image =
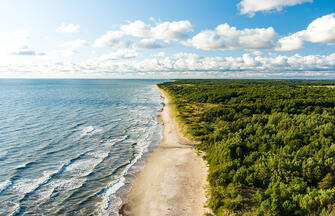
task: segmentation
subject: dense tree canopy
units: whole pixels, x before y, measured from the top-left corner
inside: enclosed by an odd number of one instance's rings
[[[210,185],[208,205],[218,216],[228,212],[242,215],[335,215],[335,87],[335,81],[321,81],[245,80],[178,80],[178,81],[159,84],[160,88],[167,92],[176,105],[177,117],[182,127],[186,127],[187,132],[202,143],[196,147],[204,152],[209,165],[209,173],[208,180]]]

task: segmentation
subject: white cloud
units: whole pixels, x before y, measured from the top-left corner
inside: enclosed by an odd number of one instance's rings
[[[250,54],[256,55],[254,56],[259,56],[263,54],[261,51],[257,50],[255,51],[254,51]]]
[[[192,46],[198,49],[209,50],[239,49],[270,49],[274,47],[274,40],[276,39],[277,35],[275,31],[272,27],[266,28],[260,28],[248,29],[248,28],[241,30],[236,29],[236,27],[231,27],[226,23],[218,26],[213,30],[206,30],[199,33],[189,40],[183,44]]]
[[[150,35],[151,27],[149,24],[147,24],[140,20],[137,20],[133,22],[125,25],[122,25],[120,28],[121,31],[128,35],[131,35],[137,37],[146,37]]]
[[[296,33],[286,37],[280,38],[278,41],[277,47],[275,48],[276,50],[285,51],[289,51],[301,49],[303,48],[302,32],[297,32],[299,33]]]
[[[115,31],[110,31],[95,41],[93,45],[95,47],[103,47],[126,48],[130,48],[134,41],[126,40],[125,36],[140,37],[144,38],[136,45],[132,48],[151,49],[164,47],[169,45],[169,41],[181,41],[186,39],[189,37],[188,32],[193,31],[193,25],[187,20],[171,22],[167,22],[157,23],[153,26],[149,24],[147,24],[140,20],[137,20],[128,24],[120,26],[120,29]],[[158,42],[157,40],[162,40],[165,42],[163,44]]]
[[[243,54],[242,57],[243,61],[246,66],[255,66],[256,64],[256,63],[255,59],[248,54]]]
[[[335,14],[329,14],[316,19],[308,25],[307,29],[297,32],[286,37],[279,38],[276,50],[286,51],[302,49],[304,41],[308,41],[314,43],[326,43],[335,41]]]
[[[32,46],[26,45],[22,45],[17,47],[9,53],[12,55],[18,55],[35,56],[40,56],[45,55],[45,53],[36,51],[36,50],[31,47]]]
[[[109,60],[115,60],[128,59],[137,57],[139,54],[133,50],[125,49],[127,50],[117,50],[116,52],[112,52],[104,55],[100,57],[100,60],[104,61]]]
[[[98,39],[93,43],[93,47],[105,47],[124,48],[129,48],[132,43],[132,42],[128,40],[124,40],[125,33],[122,31],[108,31],[107,33]]]
[[[80,26],[77,24],[64,24],[64,23],[60,25],[56,30],[57,32],[70,33],[75,33],[80,31]]]
[[[60,46],[64,48],[63,49],[55,51],[55,52],[57,55],[61,55],[65,57],[69,57],[73,56],[78,53],[78,48],[83,47],[88,45],[87,41],[79,39],[78,40],[70,41],[65,43]]]
[[[130,35],[137,37],[151,37],[156,39],[165,40],[170,40],[179,41],[184,40],[188,38],[188,34],[187,33],[192,31],[193,30],[193,26],[190,22],[186,20],[170,22],[166,22],[158,23],[154,26],[147,24],[142,21],[138,20],[136,20],[136,21],[120,27],[120,30],[124,32],[125,34]]]
[[[165,47],[169,45],[168,43],[164,43],[164,44],[158,42],[156,39],[152,38],[146,38],[141,40],[135,45],[134,49],[135,48],[142,49],[154,49],[161,48]]]
[[[205,57],[192,53],[177,53],[171,56],[163,58],[152,58],[141,60],[131,60],[120,62],[110,61],[107,63],[97,63],[99,70],[125,74],[134,77],[142,76],[145,77],[152,76],[183,77],[200,77],[227,78],[257,77],[262,78],[275,78],[288,77],[299,78],[312,77],[316,78],[325,77],[335,77],[335,54],[324,56],[320,55],[300,56],[301,55],[285,56],[281,55],[272,57],[252,56],[246,53],[240,57]]]
[[[160,52],[153,54],[153,56],[160,57],[165,57],[166,55],[166,53],[164,52]]]
[[[78,40],[71,41],[63,44],[62,47],[66,47],[77,48],[81,47],[86,46],[88,45],[87,41],[78,39]]]
[[[294,55],[292,56],[275,56],[271,57],[253,56],[244,53],[241,57],[204,57],[191,53],[178,53],[162,59],[149,59],[118,64],[118,69],[125,71],[132,71],[147,72],[151,71],[162,72],[178,72],[182,73],[190,72],[194,78],[198,72],[205,72],[209,75],[212,73],[216,73],[218,77],[236,77],[237,75],[243,77],[260,77],[267,76],[265,77],[295,76],[299,77],[321,75],[328,76],[335,68],[335,53],[328,56],[313,55],[307,56]]]
[[[193,26],[189,21],[185,20],[181,21],[171,22],[166,22],[160,23],[151,29],[151,34],[153,38],[164,40],[169,40],[180,41],[184,40],[188,38],[188,34],[186,33],[193,31]]]
[[[185,59],[198,59],[203,58],[199,55],[194,53],[178,52],[180,53],[173,54],[172,57],[176,58]]]
[[[270,11],[275,10],[279,11],[283,9],[283,7],[296,5],[301,4],[308,2],[313,2],[313,0],[242,0],[238,5],[241,14],[247,14],[253,17],[255,13],[259,11]]]
[[[193,31],[193,26],[189,21],[185,20],[180,21],[155,23],[154,25],[147,24],[139,20],[121,26],[119,31],[110,31],[94,42],[93,47],[110,47],[127,49],[131,48],[136,49],[152,49],[165,47],[171,45],[172,41],[177,41],[186,46],[192,46],[198,49],[207,50],[232,50],[236,49],[245,50],[271,49],[279,51],[290,51],[304,48],[304,41],[315,42],[325,42],[327,43],[335,41],[335,14],[330,14],[319,18],[310,23],[306,29],[278,39],[278,35],[272,27],[264,28],[251,28],[239,29],[226,23],[218,25],[214,30],[204,30],[187,40],[189,32]],[[145,38],[136,43],[133,39],[129,39],[129,37],[140,37]],[[281,5],[293,4],[293,2],[285,1]],[[270,5],[278,5],[279,1],[273,2]]]
[[[316,19],[311,23],[308,26],[306,30],[301,33],[303,33],[303,37],[306,41],[315,42],[330,42],[335,41],[335,15],[334,13],[332,14],[326,15]]]
[[[313,55],[303,56],[299,55],[287,56],[283,55],[273,56],[256,56],[247,54],[237,57],[205,57],[190,53],[178,53],[171,56],[163,57],[159,58],[155,57],[151,57],[144,59],[135,59],[131,57],[137,54],[124,55],[120,54],[112,54],[108,57],[81,62],[76,63],[69,61],[65,62],[53,61],[28,61],[24,64],[12,64],[4,62],[0,62],[0,77],[82,77],[93,78],[97,77],[106,78],[335,78],[335,54],[325,55]],[[106,61],[109,59],[113,60],[123,58],[129,58],[122,61]],[[17,58],[16,56],[11,58]]]

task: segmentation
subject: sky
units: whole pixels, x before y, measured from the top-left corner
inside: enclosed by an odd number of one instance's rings
[[[196,78],[234,78],[297,79],[335,79],[335,0],[329,0],[121,0],[2,0],[0,4],[0,78],[132,78],[155,79]]]

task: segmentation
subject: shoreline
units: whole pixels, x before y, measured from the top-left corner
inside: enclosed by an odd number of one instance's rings
[[[120,215],[126,216],[131,215],[141,216],[154,215],[204,215],[208,210],[204,207],[206,200],[205,192],[207,173],[207,167],[201,156],[197,155],[193,147],[194,143],[183,136],[179,133],[177,125],[170,115],[170,105],[168,99],[163,91],[158,88],[164,101],[163,109],[157,118],[163,124],[163,136],[158,146],[149,156],[146,161],[143,169],[138,175],[125,203],[123,203],[119,211]]]

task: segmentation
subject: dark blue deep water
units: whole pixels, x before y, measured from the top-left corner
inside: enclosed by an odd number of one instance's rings
[[[155,84],[159,81],[135,80],[0,80],[0,215],[115,215],[121,202],[118,191],[125,187],[128,174],[137,160],[138,164],[144,154],[161,139],[161,126],[157,121],[156,117],[161,107],[161,100],[159,92]]]

